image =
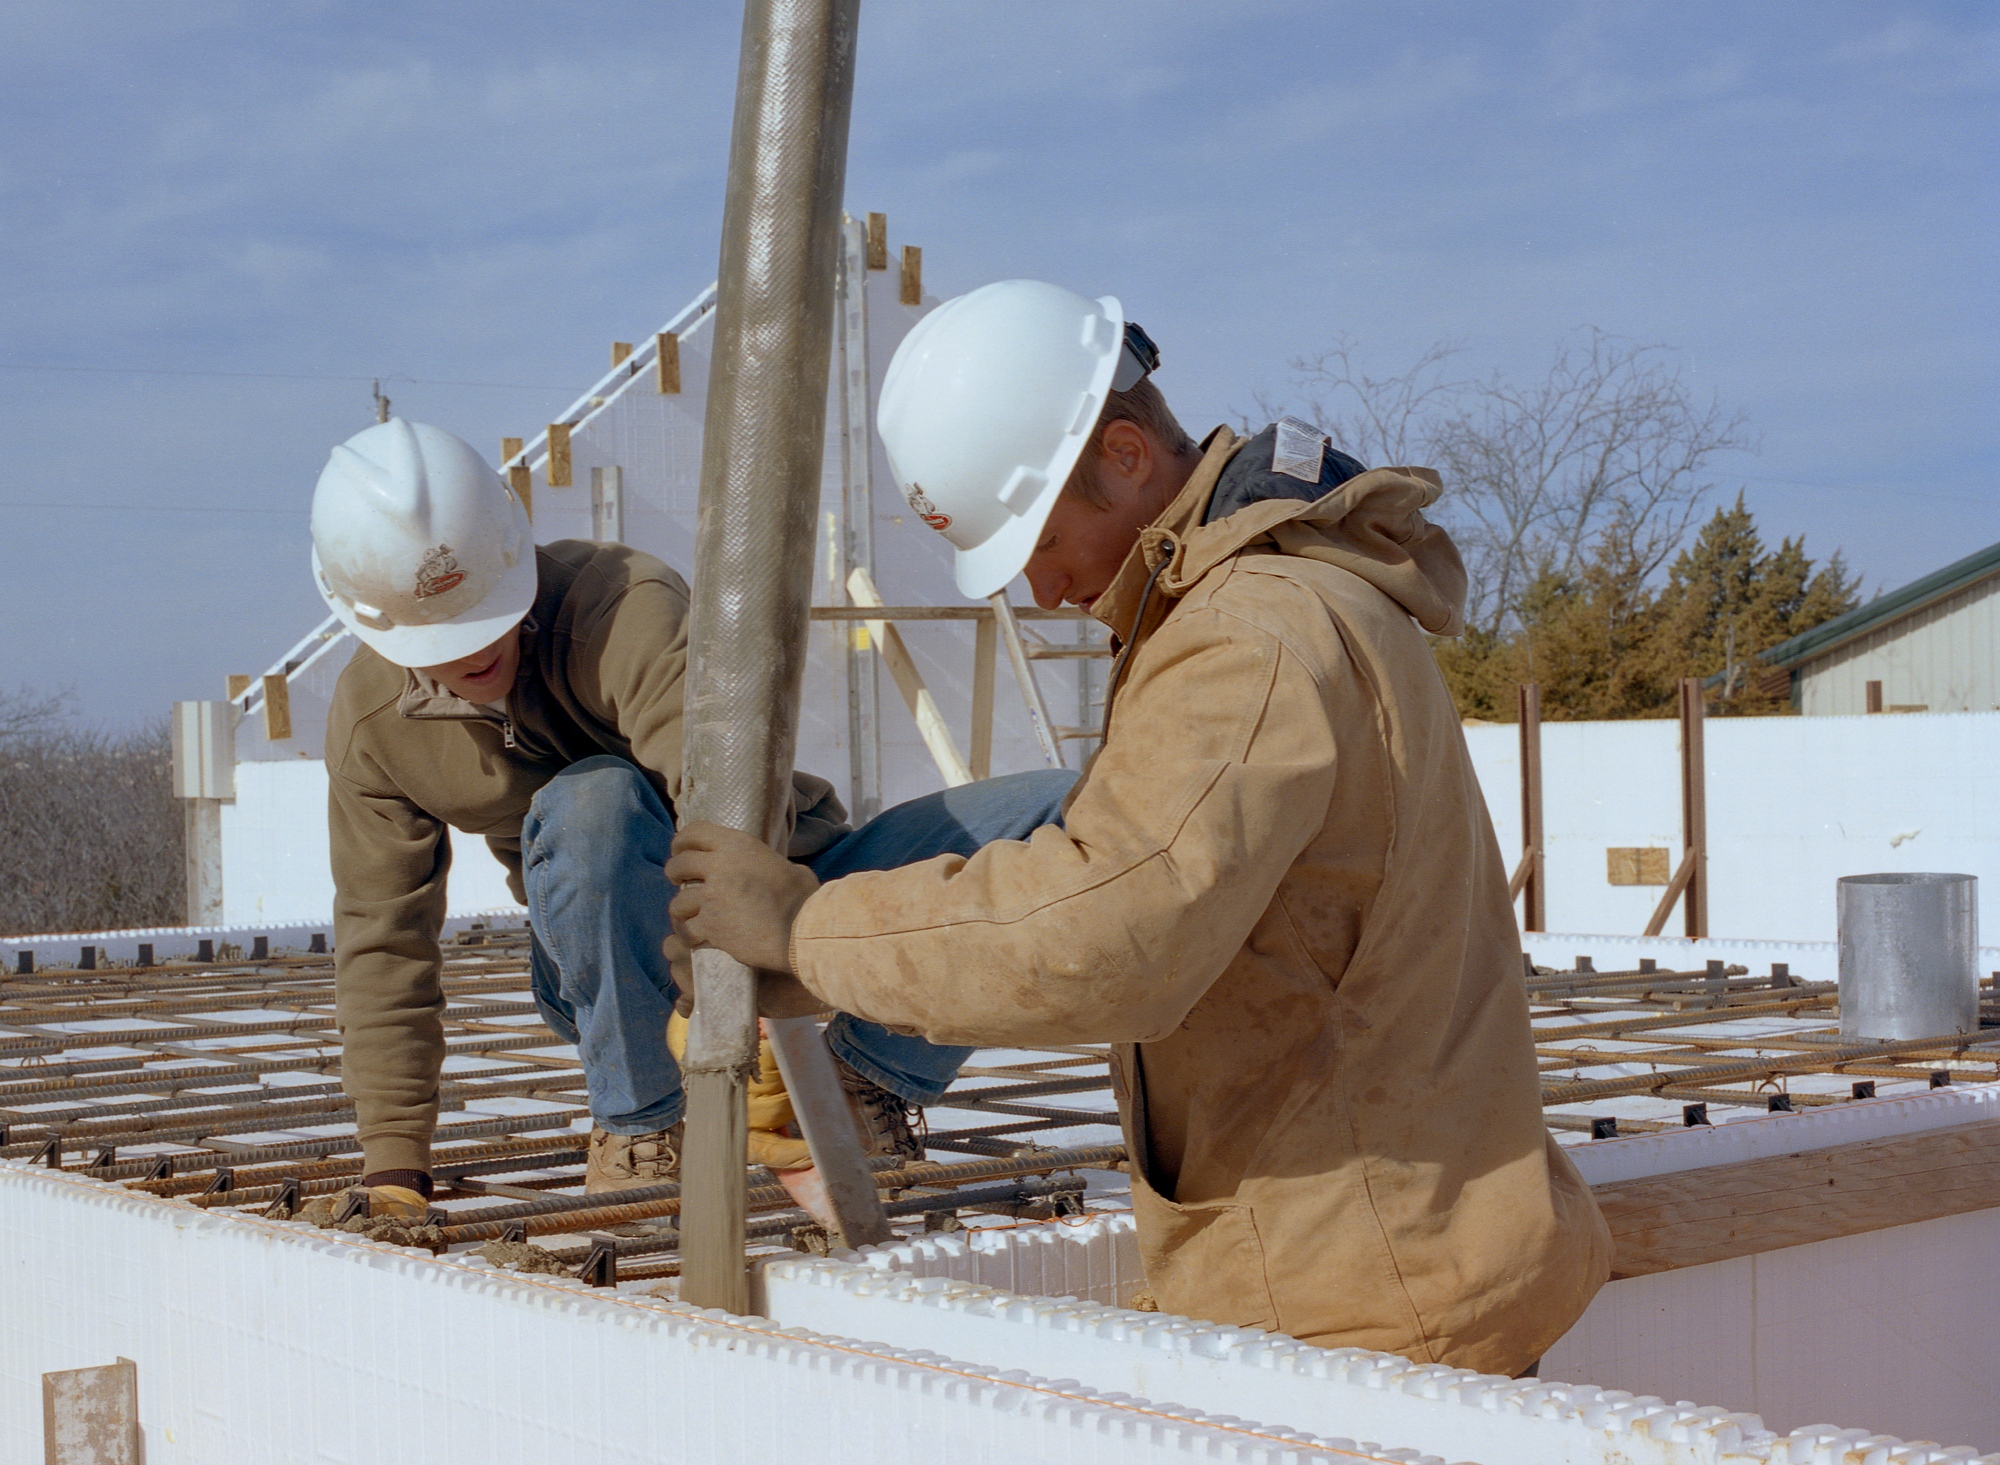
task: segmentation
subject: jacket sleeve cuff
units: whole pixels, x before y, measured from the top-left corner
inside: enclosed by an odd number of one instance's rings
[[[363,1140],[363,1174],[397,1170],[412,1170],[429,1173],[431,1166],[431,1153],[429,1140],[391,1134],[368,1137]]]

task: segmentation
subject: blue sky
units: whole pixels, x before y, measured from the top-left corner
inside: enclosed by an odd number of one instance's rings
[[[1534,374],[1560,338],[1584,324],[1674,348],[1698,389],[1747,410],[1761,449],[1717,465],[1720,491],[1744,489],[1768,538],[1802,532],[1816,555],[1840,547],[1872,588],[1892,587],[2000,537],[1995,188],[2000,11],[1988,4],[1798,3],[1066,3],[866,0],[849,170],[849,207],[889,213],[893,243],[920,242],[936,292],[1024,274],[1118,296],[1164,347],[1163,388],[1197,431],[1285,395],[1289,362],[1346,334],[1377,372],[1450,339],[1472,369]],[[534,430],[601,372],[609,342],[649,331],[713,277],[739,13],[729,4],[98,3],[0,11],[0,425],[8,470],[0,491],[0,686],[73,687],[86,717],[123,725],[265,664],[321,613],[305,576],[305,506],[329,446],[370,421],[369,377],[381,376],[400,413],[448,425],[482,446]]]

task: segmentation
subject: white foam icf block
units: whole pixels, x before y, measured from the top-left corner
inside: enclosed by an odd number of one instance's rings
[[[1784,1430],[1827,1421],[2000,1451],[2000,1238],[2000,1210],[1985,1210],[1611,1282],[1598,1295],[1577,1325],[1548,1351],[1543,1372],[1553,1376],[1755,1410],[1770,1424]]]
[[[1115,1396],[1088,1383],[891,1345],[844,1340],[689,1308],[626,1288],[614,1293],[316,1232],[299,1224],[212,1213],[71,1176],[0,1163],[0,1459],[41,1458],[40,1374],[127,1357],[135,1361],[148,1465],[213,1465],[213,1461],[516,1465],[616,1465],[620,1462],[729,1462],[1052,1461],[1088,1465],[1195,1458],[1259,1465],[1376,1461],[1444,1465],[1419,1449],[1329,1438]]]
[[[1102,1387],[1209,1411],[1220,1408],[1299,1429],[1406,1439],[1427,1451],[1499,1465],[1560,1462],[1815,1460],[1904,1462],[1982,1459],[1975,1445],[1943,1447],[1807,1421],[1877,1419],[1859,1401],[1888,1407],[1882,1389],[1859,1393],[1847,1384],[1857,1370],[1885,1371],[1826,1344],[1809,1347],[1792,1330],[1823,1333],[1829,1320],[1800,1287],[1787,1308],[1766,1307],[1766,1341],[1826,1365],[1793,1369],[1770,1398],[1796,1430],[1779,1436],[1743,1401],[1742,1382],[1760,1377],[1751,1359],[1729,1352],[1734,1392],[1687,1387],[1689,1376],[1638,1367],[1617,1322],[1590,1333],[1590,1317],[1544,1360],[1539,1380],[1507,1380],[1360,1350],[1324,1350],[1275,1335],[1105,1305],[1137,1285],[1139,1267],[1133,1219],[1126,1214],[1068,1223],[923,1236],[832,1259],[781,1258],[762,1267],[763,1306],[775,1317],[818,1329],[866,1335],[881,1332],[940,1351],[1076,1374]],[[1966,1387],[1986,1366],[1992,1350],[1974,1346],[1893,1412],[1912,1436],[1990,1443],[1991,1393]],[[1914,1313],[1955,1267],[1934,1276],[1914,1257],[1896,1283],[1876,1271],[1868,1311],[1874,1317]],[[1720,1309],[1676,1305],[1670,1324],[1701,1340],[1717,1325],[1743,1331],[1751,1321]],[[1990,1332],[1961,1305],[1941,1346]],[[1002,1289],[1008,1278],[1047,1289],[1040,1298]],[[1926,1368],[1924,1349],[1902,1355],[1903,1372]],[[1896,1285],[1913,1299],[1900,1307],[1883,1293]],[[1809,1279],[1813,1263],[1794,1261],[1790,1273]]]
[[[1129,1293],[1136,1277],[1130,1217],[919,1239],[846,1257],[782,1259],[762,1268],[766,1318],[729,1318],[626,1288],[599,1292],[569,1279],[518,1276],[465,1257],[443,1258],[142,1194],[74,1175],[0,1162],[0,1459],[37,1455],[40,1374],[128,1357],[135,1361],[150,1465],[217,1461],[378,1462],[387,1438],[402,1462],[870,1461],[1142,1462],[1167,1458],[1251,1462],[1347,1461],[1735,1465],[1759,1462],[1920,1465],[1975,1456],[1829,1426],[1775,1436],[1756,1417],[1591,1384],[1502,1379],[1079,1299]],[[1041,1297],[943,1275],[954,1270],[1066,1291]],[[1956,1337],[1977,1340],[1976,1317],[1948,1317]],[[1886,1316],[1881,1295],[1855,1296],[1861,1314]]]

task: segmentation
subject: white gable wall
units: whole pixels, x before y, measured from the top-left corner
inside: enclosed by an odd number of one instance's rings
[[[1847,715],[1867,712],[1866,683],[1881,681],[1884,707],[1919,707],[1932,712],[1987,711],[2000,708],[2000,574],[1994,574],[1799,666],[1801,710],[1809,715]]]

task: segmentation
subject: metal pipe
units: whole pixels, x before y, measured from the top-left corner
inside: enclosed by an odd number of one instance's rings
[[[1837,883],[1841,1036],[1850,1039],[1909,1039],[1979,1030],[1977,878],[1969,874],[1882,873],[1841,877]]]
[[[791,764],[795,753],[825,421],[835,276],[859,0],[747,0],[731,143],[704,442],[684,710],[686,772],[679,813],[748,831],[783,849],[789,833]],[[747,1079],[756,1061],[755,976],[718,950],[694,953],[695,1006],[684,1063],[689,1115],[683,1171],[692,1184],[684,1283],[686,1301],[742,1313],[750,1306],[743,1246]]]

